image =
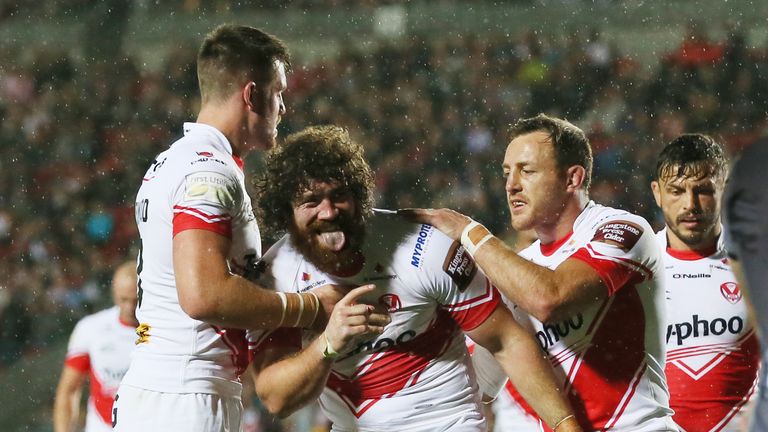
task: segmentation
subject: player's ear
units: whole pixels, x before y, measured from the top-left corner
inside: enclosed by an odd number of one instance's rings
[[[573,192],[582,187],[584,183],[586,176],[586,172],[585,168],[579,165],[573,165],[567,169],[566,173],[567,177],[567,181],[566,185],[568,192]]]
[[[264,115],[265,107],[265,93],[263,88],[259,86],[255,82],[251,81],[243,87],[242,94],[243,100],[250,111],[260,116]]]
[[[655,201],[658,207],[661,208],[661,187],[658,181],[655,180],[651,182],[651,187]]]

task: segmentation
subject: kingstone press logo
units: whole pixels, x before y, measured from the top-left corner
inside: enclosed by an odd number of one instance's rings
[[[433,234],[433,226],[426,224],[422,224],[412,253],[411,260],[411,265],[417,268],[421,268],[423,256],[430,239]]]

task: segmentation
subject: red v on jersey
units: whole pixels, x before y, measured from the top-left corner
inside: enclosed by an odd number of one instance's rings
[[[374,355],[358,368],[352,376],[346,377],[337,372],[332,372],[328,380],[327,386],[338,394],[345,402],[356,417],[360,417],[379,400],[390,397],[402,390],[417,383],[420,375],[433,360],[441,356],[455,338],[459,329],[456,323],[447,312],[439,310],[436,318],[428,330],[411,340]]]

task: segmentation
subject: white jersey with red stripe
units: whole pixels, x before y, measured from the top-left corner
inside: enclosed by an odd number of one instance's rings
[[[206,393],[232,397],[241,395],[240,375],[248,363],[247,343],[244,330],[221,328],[189,317],[180,307],[175,281],[172,252],[173,237],[184,230],[199,229],[213,231],[232,240],[228,260],[231,271],[240,273],[259,258],[261,253],[260,235],[246,189],[241,160],[232,154],[231,145],[220,131],[210,126],[196,123],[184,123],[184,136],[156,158],[145,175],[136,200],[136,218],[142,242],[142,249],[139,256],[139,294],[137,317],[143,330],[133,355],[131,366],[124,380],[125,384],[153,391],[171,393]]]
[[[476,266],[464,248],[429,225],[411,224],[398,217],[377,212],[368,219],[364,248],[365,265],[356,276],[338,277],[322,273],[296,251],[286,236],[264,255],[266,266],[263,282],[285,292],[303,292],[328,283],[356,286],[375,282],[377,290],[362,298],[362,302],[385,305],[390,312],[392,321],[380,336],[360,343],[353,349],[343,353],[336,361],[320,400],[323,411],[332,422],[334,431],[483,431],[486,427],[475,377],[461,331],[474,329],[485,321],[500,301],[500,295]],[[271,337],[265,332],[254,332],[249,336],[254,350],[268,343],[288,343],[288,337]],[[294,332],[293,345],[297,350],[300,344],[298,334]],[[311,341],[311,335],[304,334],[304,345]]]
[[[596,270],[608,289],[608,298],[586,308],[561,322],[544,324],[533,318],[529,318],[540,345],[548,354],[557,374],[562,378],[579,422],[593,430],[632,431],[678,431],[672,420],[667,388],[663,373],[665,354],[663,335],[665,319],[664,301],[656,294],[663,289],[661,251],[648,224],[643,218],[625,211],[603,206],[590,202],[576,220],[570,235],[548,246],[537,241],[521,252],[521,256],[537,264],[554,269],[569,258],[581,260]],[[507,389],[516,400],[520,400],[513,387],[508,385]]]
[[[90,388],[85,432],[111,431],[111,422],[113,401],[119,385],[129,366],[131,352],[135,345],[135,326],[119,321],[119,307],[114,306],[110,308],[82,318],[77,324],[69,340],[65,362],[67,366],[89,376]]]
[[[674,420],[684,431],[744,431],[743,409],[755,391],[760,358],[758,340],[754,329],[748,318],[747,308],[721,243],[710,253],[702,254],[673,250],[668,247],[666,228],[657,234],[658,242],[665,250],[664,256],[668,321],[666,332],[667,356],[665,369],[670,392],[670,404],[675,413]]]

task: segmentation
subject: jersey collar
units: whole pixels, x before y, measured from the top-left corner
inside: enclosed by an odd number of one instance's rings
[[[196,135],[207,135],[210,139],[212,144],[218,149],[232,155],[233,151],[231,145],[226,137],[219,130],[212,126],[203,123],[185,122],[183,125],[185,136]],[[236,162],[240,158],[236,158]]]
[[[686,251],[674,249],[669,245],[667,234],[667,229],[666,227],[660,231],[660,235],[662,236],[667,254],[676,259],[684,261],[693,261],[709,257],[718,253],[724,250],[723,234],[723,228],[721,224],[721,233],[716,243],[713,247],[703,250],[694,250]]]
[[[566,235],[560,239],[548,244],[540,244],[540,250],[543,256],[550,256],[562,246],[566,242],[570,239],[573,234],[573,231],[571,231]]]

